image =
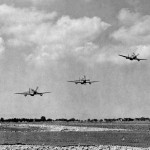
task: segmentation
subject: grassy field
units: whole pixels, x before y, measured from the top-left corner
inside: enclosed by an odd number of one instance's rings
[[[118,128],[133,129],[130,131],[112,131],[90,132],[73,132],[75,131],[67,132],[44,132],[37,127],[27,127],[19,128],[16,123],[15,127],[10,125],[12,124],[2,124],[0,127],[0,144],[38,144],[42,145],[42,144],[55,146],[72,145],[79,145],[77,144],[86,145],[124,145],[142,147],[150,147],[150,140],[149,123],[143,124],[144,123],[136,124],[138,123],[132,124],[118,124],[114,123],[114,124],[110,123],[106,124],[97,124],[91,123],[86,125],[84,122],[84,124],[78,123],[80,124],[68,123],[70,124],[64,123],[59,123],[59,125],[80,126],[85,126],[89,127],[89,126],[109,128]],[[52,123],[53,125],[56,123]]]
[[[55,122],[50,124],[54,124],[61,125],[74,126],[78,126],[93,127],[106,128],[110,128],[114,129],[112,128],[118,129],[116,128],[123,129],[139,130],[142,131],[150,131],[150,122],[140,121],[136,122],[132,121],[133,122],[117,122],[109,123],[105,123],[95,122],[97,123],[84,122],[80,123],[80,122]]]

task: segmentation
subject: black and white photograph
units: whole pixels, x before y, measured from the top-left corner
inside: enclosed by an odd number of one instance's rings
[[[150,0],[0,0],[0,150],[150,150]]]

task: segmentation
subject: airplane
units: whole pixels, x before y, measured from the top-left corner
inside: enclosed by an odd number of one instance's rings
[[[127,55],[129,56],[120,55],[119,53],[119,56],[124,57],[127,59],[132,60],[130,61],[135,60],[139,61],[142,60],[148,60],[146,59],[141,59],[136,57],[140,54],[135,55],[137,54],[133,53],[131,56]]]
[[[78,83],[86,85],[87,83],[91,84],[95,82],[100,82],[98,81],[90,81],[90,79],[86,79],[86,76],[84,74],[83,78],[80,79],[79,77],[79,80],[69,81],[66,82],[74,82],[75,84],[79,84]]]
[[[22,94],[26,97],[28,95],[32,96],[36,95],[40,95],[41,96],[46,93],[52,93],[50,92],[41,92],[43,93],[37,92],[38,88],[38,87],[34,90],[35,89],[30,89],[29,87],[29,91],[21,93],[13,93],[16,94]]]

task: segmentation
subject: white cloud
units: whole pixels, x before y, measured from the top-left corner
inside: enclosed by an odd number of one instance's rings
[[[123,26],[121,27],[110,36],[114,38],[114,39],[122,42],[129,45],[142,45],[149,44],[150,38],[150,17],[149,15],[145,16],[140,16],[140,14],[131,12],[127,9],[122,9],[120,12],[119,17],[118,17],[120,22],[123,23]]]
[[[49,59],[53,60],[65,56],[65,54],[79,55],[86,56],[89,52],[90,51],[91,53],[92,47],[94,50],[96,46],[97,47],[93,42],[98,36],[101,32],[107,29],[110,25],[106,23],[101,21],[101,19],[96,17],[90,18],[86,17],[77,19],[72,19],[68,16],[62,16],[56,23],[51,26],[48,24],[43,25],[43,28],[41,25],[41,30],[38,30],[32,38],[35,40],[35,43],[40,43],[40,47],[44,45],[45,45],[45,50],[43,51],[39,50],[40,53],[46,52],[50,54]],[[40,39],[42,34],[44,38]]]
[[[1,11],[0,16],[1,20],[0,20],[3,25],[12,25],[10,24],[17,25],[23,24],[27,25],[31,23],[40,23],[51,20],[57,15],[56,12],[48,13],[47,13],[43,11],[38,11],[35,9],[16,8],[14,7],[3,4],[4,5],[0,5],[0,13]]]
[[[5,46],[4,41],[0,36],[0,54],[5,50]]]
[[[140,54],[140,56],[138,57],[147,58],[150,56],[150,45],[140,45],[136,47],[136,53]]]
[[[0,23],[1,25],[0,30],[0,34],[4,37],[5,37],[7,44],[9,44],[11,46],[23,46],[31,44],[33,44],[33,42],[31,38],[29,38],[33,35],[34,35],[35,30],[39,30],[37,29],[40,28],[41,24],[48,22],[50,22],[55,18],[57,14],[56,12],[48,13],[48,14],[44,12],[31,9],[25,9],[15,8],[11,6],[4,5],[0,5]]]
[[[78,55],[82,53],[86,55],[85,50],[81,47],[89,46],[89,42],[91,47],[95,47],[94,40],[105,30],[111,25],[104,22],[98,17],[94,17],[92,18],[86,17],[74,19],[67,16],[63,16],[59,18],[56,18],[57,14],[56,12],[48,13],[34,9],[20,8],[16,8],[11,6],[5,5],[0,5],[0,35],[5,38],[6,44],[10,47],[17,47],[21,48],[22,47],[26,48],[31,47],[31,51],[29,55],[28,53],[26,59],[27,61],[36,62],[43,64],[47,60],[55,60],[65,56],[66,53],[69,53],[73,55]],[[88,47],[87,51],[92,51],[90,49]]]
[[[136,23],[140,17],[140,14],[136,12],[136,13],[131,12],[129,9],[125,8],[124,8],[122,9],[121,9],[118,16],[118,20],[123,24],[128,25],[132,25]]]

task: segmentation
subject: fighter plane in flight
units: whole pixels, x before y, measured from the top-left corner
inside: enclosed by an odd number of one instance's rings
[[[98,81],[90,81],[90,79],[86,79],[86,76],[84,74],[83,78],[80,79],[79,77],[79,80],[69,81],[67,82],[74,82],[75,84],[79,84],[78,83],[86,85],[87,83],[91,84],[95,82],[100,82]]]
[[[127,55],[129,56],[120,55],[119,53],[119,56],[124,57],[127,59],[132,60],[130,61],[135,60],[139,61],[142,60],[148,60],[146,59],[141,59],[137,57],[139,54],[136,55],[134,52],[131,56]]]
[[[25,96],[26,97],[28,95],[32,96],[37,95],[43,96],[41,95],[48,93],[52,93],[50,92],[37,92],[38,88],[38,87],[34,90],[35,89],[30,89],[29,87],[29,91],[21,93],[13,93],[16,94],[21,94]]]

